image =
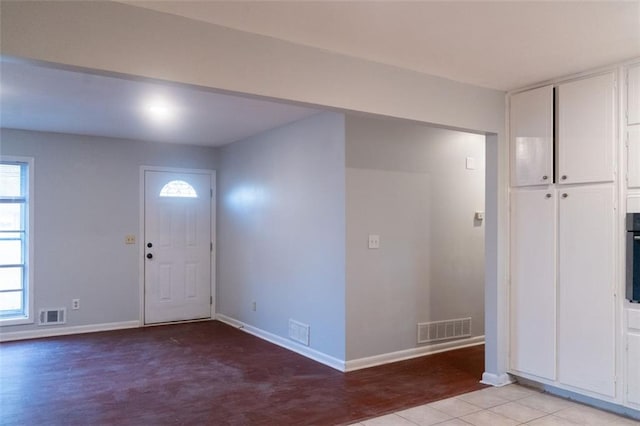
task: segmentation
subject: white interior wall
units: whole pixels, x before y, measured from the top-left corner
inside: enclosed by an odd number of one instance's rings
[[[0,27],[3,55],[95,70],[161,79],[224,90],[409,119],[445,126],[491,133],[487,136],[486,273],[486,379],[497,383],[506,379],[506,248],[506,191],[507,149],[504,135],[505,109],[504,93],[398,68],[174,16],[111,2],[35,2],[1,2]]]
[[[472,336],[484,335],[484,223],[474,220],[475,211],[484,211],[485,195],[485,136],[433,128],[418,124],[394,120],[346,116],[347,205],[347,361],[416,347],[416,323],[423,322],[472,317]],[[372,250],[367,247],[368,234],[380,234],[380,249]],[[466,157],[474,158],[475,170],[466,169]]]
[[[345,220],[344,115],[326,112],[220,148],[218,224],[218,275],[217,284],[219,313],[288,340],[288,320],[293,319],[310,326],[310,348],[344,361],[345,335],[345,244],[344,240]]]
[[[142,241],[139,232],[139,174],[141,165],[209,169],[216,167],[216,151],[210,148],[74,135],[1,129],[0,138],[0,154],[7,155],[34,157],[34,198],[34,271],[35,309],[67,307],[67,322],[65,327],[139,321],[139,255],[138,246]],[[3,327],[1,332],[15,332],[47,328],[32,324]],[[137,245],[125,245],[126,234],[136,234]],[[81,310],[71,310],[71,300],[80,299]]]

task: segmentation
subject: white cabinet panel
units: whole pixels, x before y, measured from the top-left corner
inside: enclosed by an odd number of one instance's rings
[[[594,186],[559,189],[558,256],[558,278],[559,294],[558,317],[558,379],[561,383],[608,396],[615,396],[615,307],[613,294],[615,213],[613,209],[614,203],[614,186]]]
[[[628,350],[627,353],[627,401],[636,404],[640,405],[640,334],[630,334],[627,335]]]
[[[556,179],[558,183],[612,182],[614,178],[615,107],[614,74],[611,73],[558,85],[558,159],[558,174]]]
[[[510,330],[511,354],[511,369],[531,374],[551,380],[555,379],[556,341],[556,289],[555,250],[556,194],[551,190],[522,190],[512,191],[511,198],[511,326]]]
[[[628,156],[627,160],[628,168],[628,187],[640,187],[640,126],[632,126],[628,128]]]
[[[512,186],[526,186],[546,184],[551,182],[553,178],[553,86],[547,86],[513,95],[510,99],[510,146],[512,166],[511,180]]]
[[[640,124],[640,65],[637,65],[628,69],[628,88],[627,97],[628,119],[628,124]]]

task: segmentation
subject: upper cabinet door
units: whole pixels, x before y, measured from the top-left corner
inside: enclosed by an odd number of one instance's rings
[[[632,126],[628,128],[628,159],[627,157],[628,170],[627,174],[628,178],[628,186],[631,188],[636,188],[640,187],[640,126]]]
[[[636,65],[628,69],[628,81],[627,106],[628,110],[627,115],[627,124],[631,125],[634,124],[640,124],[640,65]]]
[[[615,77],[612,73],[558,85],[558,159],[558,170],[557,183],[575,183],[608,182],[614,180],[615,115]]]
[[[528,186],[549,184],[553,182],[553,86],[547,86],[513,95],[510,99],[510,145],[512,166],[511,171],[511,186]]]

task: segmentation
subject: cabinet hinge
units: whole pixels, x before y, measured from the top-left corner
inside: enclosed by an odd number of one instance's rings
[[[213,303],[213,298],[214,297],[210,296],[210,305],[214,304]]]
[[[210,242],[210,252],[213,252],[213,244],[214,243]]]
[[[213,198],[213,189],[210,189],[210,197]]]

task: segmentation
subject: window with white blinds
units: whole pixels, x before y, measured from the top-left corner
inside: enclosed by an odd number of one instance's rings
[[[3,157],[0,161],[0,322],[4,323],[14,320],[30,320],[32,316],[30,309],[31,283],[29,270],[30,256],[30,233],[31,229],[30,194],[32,160],[28,159],[24,161],[13,159],[8,159]]]

